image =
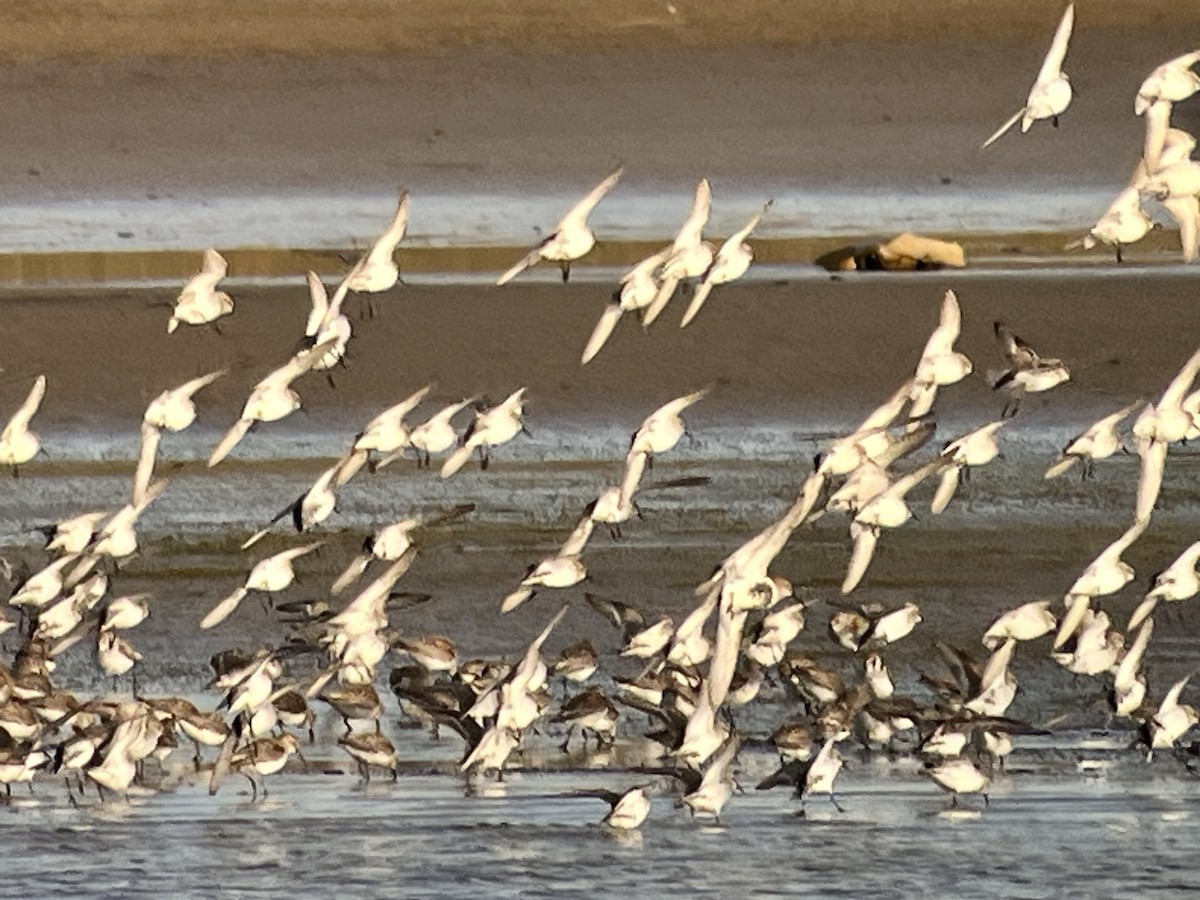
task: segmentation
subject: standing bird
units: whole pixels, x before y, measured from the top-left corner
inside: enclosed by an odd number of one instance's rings
[[[18,476],[18,467],[32,460],[42,448],[38,435],[29,429],[30,421],[37,411],[44,396],[46,387],[46,376],[38,375],[26,399],[9,421],[0,435],[0,465],[10,466],[14,477]]]
[[[201,271],[187,282],[177,299],[167,326],[168,333],[173,333],[180,323],[195,325],[212,324],[219,335],[221,329],[216,323],[219,318],[234,313],[234,302],[227,293],[216,290],[217,285],[227,275],[228,263],[214,248],[205,250]]]
[[[1058,128],[1058,118],[1068,107],[1072,98],[1072,90],[1068,76],[1061,69],[1066,56],[1074,22],[1074,4],[1070,2],[1064,12],[1055,33],[1052,43],[1024,106],[1007,121],[983,144],[983,149],[989,146],[1020,121],[1022,134],[1028,132],[1035,121],[1049,119]]]
[[[595,188],[569,211],[557,225],[554,232],[546,238],[534,249],[498,278],[497,285],[503,285],[541,260],[559,262],[564,283],[569,280],[571,262],[580,258],[590,251],[596,243],[595,235],[587,224],[587,218],[595,207],[616,184],[623,171],[623,166],[618,166]]]
[[[745,242],[753,232],[772,205],[774,200],[768,200],[757,214],[752,217],[742,228],[726,240],[718,250],[713,261],[703,273],[700,282],[690,304],[681,321],[680,328],[686,327],[698,313],[714,286],[736,280],[746,273],[753,259],[753,249]]]
[[[603,800],[610,805],[610,812],[603,818],[602,823],[615,830],[622,831],[631,831],[637,829],[647,818],[651,809],[651,803],[647,785],[638,785],[622,793],[600,789],[575,790],[566,795],[570,797],[589,797]]]
[[[357,264],[348,277],[348,289],[356,293],[376,294],[389,290],[399,281],[400,273],[395,259],[396,249],[405,236],[409,215],[409,195],[407,190],[401,192],[395,213],[389,226],[373,245],[365,257]],[[367,298],[367,312],[372,318],[376,313],[373,299]]]

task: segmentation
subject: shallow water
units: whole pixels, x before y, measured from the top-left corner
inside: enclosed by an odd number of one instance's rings
[[[603,802],[557,795],[580,788],[622,788],[647,779],[629,768],[647,758],[643,716],[627,710],[613,755],[559,754],[560,726],[544,726],[503,782],[457,776],[462,741],[405,726],[380,672],[388,709],[384,724],[402,759],[401,779],[362,786],[336,743],[341,724],[323,707],[309,761],[268,780],[269,798],[252,804],[245,779],[232,777],[213,798],[180,749],[162,773],[150,766],[146,790],[99,804],[92,792],[75,810],[60,779],[41,780],[32,797],[19,785],[0,822],[6,853],[0,894],[272,896],[302,885],[321,896],[345,893],[512,896],[681,891],[688,895],[1095,896],[1128,889],[1150,894],[1194,881],[1191,810],[1200,782],[1168,753],[1147,764],[1127,722],[1107,723],[1100,681],[1078,681],[1049,659],[1045,641],[1018,648],[1013,669],[1022,687],[1010,713],[1051,730],[1050,736],[1021,738],[985,809],[976,797],[955,812],[910,755],[861,757],[849,742],[838,792],[844,815],[823,798],[808,799],[805,818],[786,790],[753,791],[775,762],[766,738],[798,705],[774,684],[736,716],[745,744],[738,765],[746,792],[733,798],[718,824],[691,821],[664,778],[641,834],[618,839],[599,826]],[[446,483],[407,460],[344,487],[336,514],[314,534],[327,545],[298,564],[299,581],[280,600],[319,600],[371,529],[393,519],[475,503],[475,513],[429,531],[401,589],[431,595],[430,602],[391,616],[403,634],[447,633],[463,655],[517,655],[564,599],[573,606],[546,646],[546,659],[586,635],[603,655],[602,686],[641,667],[619,656],[619,635],[573,591],[547,591],[504,620],[496,609],[530,564],[555,550],[590,499],[619,476],[629,433],[682,377],[666,354],[657,368],[578,370],[574,332],[569,349],[548,351],[527,418],[533,433],[497,450],[489,472],[470,466]],[[999,612],[1031,599],[1059,598],[1086,564],[1123,530],[1133,507],[1138,461],[1120,454],[1098,465],[1096,480],[1041,478],[1066,438],[1133,388],[1155,392],[1181,362],[1150,350],[1121,350],[1127,368],[1082,365],[1079,389],[1030,406],[1000,433],[1003,458],[977,470],[942,517],[928,515],[929,485],[916,490],[915,520],[885,536],[854,602],[921,605],[924,621],[911,636],[883,652],[902,694],[929,700],[920,675],[944,675],[935,643],[942,640],[980,652],[979,635]],[[343,393],[329,391],[314,414],[262,428],[215,470],[203,462],[241,397],[239,384],[207,401],[195,429],[163,439],[160,469],[172,482],[141,523],[142,552],[114,576],[114,593],[152,591],[152,616],[127,636],[142,654],[137,690],[147,696],[181,693],[210,709],[208,655],[230,646],[276,646],[291,633],[279,614],[250,597],[222,627],[199,633],[199,619],[243,579],[252,562],[297,541],[284,523],[248,554],[237,549],[245,538],[303,492],[393,388],[364,391],[360,368],[349,371]],[[619,541],[599,530],[587,550],[590,592],[678,618],[694,605],[693,589],[721,558],[773,520],[794,497],[824,441],[854,425],[893,387],[893,359],[842,385],[834,399],[809,397],[826,358],[806,345],[787,381],[767,382],[769,366],[714,393],[687,415],[694,437],[658,459],[649,479],[706,474],[710,485],[643,494],[644,519],[628,522]],[[87,410],[66,385],[39,423],[48,456],[0,485],[0,533],[5,558],[32,566],[44,560],[34,525],[126,501],[138,437],[133,395]],[[775,566],[812,604],[807,629],[792,646],[856,679],[863,663],[839,650],[826,631],[851,549],[845,519],[831,515],[798,532]],[[1173,448],[1154,524],[1128,554],[1137,579],[1102,605],[1122,627],[1149,580],[1200,532],[1200,460],[1191,447]],[[1144,283],[1127,275],[1073,285],[1060,273],[978,280],[963,290],[975,303],[970,351],[980,361],[995,295],[1048,306],[1067,323],[1103,295],[1116,305]],[[907,367],[926,332],[940,283],[893,280],[788,288],[810,305],[778,308],[798,317],[833,316],[850,299],[884,300],[919,344],[891,352]],[[1153,702],[1200,661],[1199,613],[1183,604],[1162,612],[1146,663]],[[943,441],[998,414],[997,398],[981,381],[948,390],[931,456]],[[110,691],[86,642],[63,655],[55,683],[80,694]],[[512,310],[558,335],[568,311],[556,294],[541,308],[533,290],[515,296]],[[220,352],[236,358],[258,316],[272,316],[272,293],[251,294]],[[363,327],[364,359],[388,361],[395,317]],[[627,379],[595,409],[566,387],[615,374]],[[695,340],[718,370],[738,354],[703,333]],[[1171,272],[1153,282],[1168,297],[1186,293],[1186,273]],[[1167,305],[1140,313],[1144,323],[1192,321]],[[405,297],[413,309],[436,310],[450,289]],[[118,320],[149,315],[138,301],[112,305]],[[853,334],[845,343],[869,356],[871,338]],[[296,660],[290,677],[306,678],[313,663]],[[451,365],[451,391],[469,379]],[[145,346],[163,340],[157,317]],[[892,301],[913,290],[914,306]]]

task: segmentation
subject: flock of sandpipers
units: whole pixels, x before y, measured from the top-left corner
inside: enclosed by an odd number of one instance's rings
[[[430,528],[452,528],[472,504],[382,524],[319,601],[273,603],[291,629],[279,646],[213,656],[213,709],[132,690],[83,699],[54,686],[55,662],[75,645],[93,646],[100,670],[115,679],[134,673],[141,657],[128,637],[153,609],[149,595],[110,596],[110,588],[138,547],[138,519],[170,486],[154,476],[162,432],[187,429],[198,415],[193,398],[225,373],[208,373],[158,395],[143,414],[141,447],[128,503],[118,510],[89,511],[46,528],[48,560],[3,562],[13,590],[0,627],[21,639],[9,666],[0,665],[0,780],[6,788],[59,774],[74,804],[91,782],[101,796],[126,793],[151,756],[162,762],[185,736],[214,794],[232,772],[247,776],[255,794],[300,751],[321,702],[346,723],[339,743],[368,780],[372,769],[398,770],[377,684],[385,660],[400,657],[386,679],[406,715],[462,736],[460,769],[470,777],[499,776],[520,757],[529,731],[545,719],[566,729],[564,751],[577,731],[601,748],[635,726],[621,706],[648,714],[660,765],[638,766],[625,790],[584,792],[609,801],[608,827],[631,830],[644,822],[661,775],[679,783],[682,802],[697,816],[718,817],[735,791],[735,763],[743,741],[731,712],[754,701],[769,672],[789,689],[796,713],[770,735],[781,764],[759,787],[790,785],[798,795],[833,795],[844,741],[918,754],[931,780],[952,795],[987,794],[995,769],[1013,749],[1013,737],[1039,730],[1006,714],[1019,689],[1012,665],[1018,644],[1048,639],[1052,657],[1073,673],[1105,680],[1112,716],[1132,721],[1144,750],[1196,754],[1180,743],[1197,721],[1197,711],[1180,700],[1188,679],[1152,691],[1143,670],[1157,603],[1181,601],[1200,592],[1200,541],[1162,571],[1123,630],[1100,605],[1135,577],[1122,556],[1151,522],[1172,444],[1200,437],[1200,349],[1185,363],[1156,402],[1135,401],[1106,416],[1069,443],[1045,473],[1052,479],[1076,464],[1090,478],[1095,462],[1132,447],[1142,462],[1129,527],[1067,587],[1059,610],[1049,600],[1026,603],[1001,615],[981,637],[987,656],[939,644],[953,677],[928,680],[933,692],[923,699],[898,695],[883,654],[922,622],[914,602],[893,609],[841,606],[829,618],[830,635],[855,659],[852,678],[792,649],[811,607],[771,565],[799,528],[824,516],[847,515],[853,547],[841,591],[849,596],[866,576],[880,537],[912,519],[909,495],[927,479],[939,482],[928,510],[940,515],[966,474],[998,457],[1000,437],[1026,394],[1045,392],[1071,379],[1066,363],[1040,354],[1001,321],[993,327],[1008,368],[992,385],[1007,398],[999,418],[946,443],[924,463],[907,465],[933,438],[937,394],[971,374],[975,365],[956,348],[962,322],[958,299],[947,291],[934,329],[907,380],[857,427],[827,445],[786,513],[722,560],[695,591],[696,608],[680,621],[649,618],[633,604],[585,593],[587,603],[622,632],[622,656],[643,661],[640,675],[588,686],[603,664],[590,639],[579,640],[548,663],[541,650],[570,607],[561,606],[522,654],[513,659],[464,659],[446,635],[402,636],[391,628],[390,614],[419,599],[396,589]],[[413,426],[407,421],[431,390],[425,386],[373,418],[306,492],[242,545],[248,550],[285,517],[301,535],[317,531],[334,511],[338,490],[364,470],[375,474],[407,453],[450,478],[477,454],[486,469],[492,451],[524,432],[522,387],[495,406],[464,398]],[[408,223],[409,197],[402,194],[392,225],[329,295],[317,274],[307,275],[312,306],[298,351],[255,384],[238,417],[207,460],[217,467],[257,425],[281,420],[301,407],[294,382],[315,371],[332,378],[354,333],[342,306],[351,291],[370,299],[398,284],[396,253]],[[540,594],[576,588],[587,578],[586,553],[597,524],[618,539],[646,491],[703,485],[703,476],[647,482],[649,468],[687,433],[682,416],[707,393],[701,390],[671,400],[648,416],[631,438],[620,479],[588,504],[561,546],[515,579],[499,610],[508,614]],[[672,244],[630,270],[585,346],[584,364],[598,353],[625,312],[638,312],[648,326],[683,285],[695,283],[684,326],[697,314],[714,286],[741,277],[752,261],[748,239],[770,202],[717,250],[702,240],[712,197],[702,180],[690,216]],[[1126,220],[1146,192],[1158,196],[1181,218],[1185,254],[1195,255],[1196,186],[1187,203],[1176,191],[1200,165],[1186,160],[1195,142],[1167,126],[1171,105],[1200,89],[1197,52],[1160,66],[1140,88],[1136,109],[1152,124],[1135,182],[1089,237],[1121,246],[1131,241]],[[564,218],[552,234],[497,280],[502,285],[542,260],[560,263],[564,275],[596,242],[586,217],[621,177],[618,167]],[[295,561],[322,546],[316,539],[254,562],[242,585],[203,614],[200,628],[218,628],[253,594],[273,598],[293,585]],[[218,327],[235,303],[219,288],[228,267],[211,249],[175,303],[167,332],[181,325]],[[1062,63],[1074,18],[1069,6],[1029,101],[1005,128],[1059,115],[1071,98]],[[0,435],[0,462],[15,472],[38,454],[42,443],[30,427],[47,387],[43,375]],[[557,699],[551,689],[553,676],[568,687]],[[474,411],[463,432],[454,420]]]

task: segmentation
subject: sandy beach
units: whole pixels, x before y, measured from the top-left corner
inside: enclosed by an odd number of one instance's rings
[[[170,483],[138,524],[139,551],[111,573],[111,594],[150,593],[150,618],[126,634],[139,653],[137,685],[100,673],[92,615],[53,673],[53,685],[83,698],[181,696],[215,709],[209,655],[230,648],[291,647],[281,682],[304,688],[331,658],[311,645],[315,632],[254,595],[211,631],[197,623],[261,558],[314,539],[282,601],[330,602],[329,585],[383,523],[473,505],[461,518],[418,531],[416,559],[398,588],[429,601],[391,612],[384,638],[447,635],[461,656],[516,660],[563,602],[571,607],[542,650],[545,661],[586,637],[602,658],[594,683],[608,694],[644,668],[584,592],[682,622],[715,565],[787,509],[830,439],[853,428],[913,371],[949,288],[958,294],[971,375],[938,394],[935,438],[902,471],[934,458],[946,441],[1001,415],[996,320],[1071,368],[1070,382],[1026,401],[999,433],[1000,457],[977,468],[942,515],[931,514],[932,480],[913,491],[913,520],[886,532],[859,588],[840,593],[853,546],[846,517],[832,513],[799,528],[770,570],[792,582],[808,623],[790,647],[857,685],[870,649],[882,653],[900,698],[914,698],[929,722],[958,722],[963,702],[933,689],[952,646],[984,660],[980,634],[1004,609],[1042,599],[1057,613],[1072,582],[1131,523],[1140,459],[1117,451],[1090,480],[1042,478],[1068,437],[1134,399],[1154,401],[1200,343],[1197,268],[1179,264],[1179,236],[1168,220],[1116,265],[1109,252],[1066,253],[1126,182],[1142,148],[1143,124],[1131,111],[1136,85],[1159,62],[1200,45],[1200,7],[1169,0],[1083,0],[1067,64],[1077,96],[1057,129],[1045,123],[980,152],[979,145],[1023,101],[1061,9],[1037,0],[900,0],[552,3],[547,0],[277,0],[248,4],[73,1],[0,10],[0,71],[6,127],[0,189],[0,416],[8,417],[43,373],[48,390],[33,423],[46,452],[0,483],[0,554],[19,577],[47,563],[37,526],[128,502],[143,409],[160,391],[208,371],[228,373],[197,396],[198,423],[161,441],[156,472]],[[1195,601],[1161,607],[1144,667],[1148,704],[1128,719],[1109,712],[1112,675],[1077,677],[1051,658],[1048,637],[1015,648],[1011,715],[1036,728],[990,776],[991,805],[971,794],[958,810],[931,781],[914,731],[887,748],[861,731],[841,742],[840,802],[753,789],[779,763],[771,732],[804,709],[780,672],[766,669],[759,698],[728,715],[741,742],[730,800],[719,821],[691,819],[673,777],[636,770],[664,759],[642,713],[623,706],[613,748],[559,751],[566,725],[539,720],[501,778],[459,772],[464,741],[414,725],[387,686],[392,666],[413,661],[393,647],[375,677],[385,708],[376,723],[398,750],[398,780],[361,783],[339,742],[343,720],[320,701],[315,737],[255,801],[241,774],[208,795],[215,749],[195,768],[186,740],[124,797],[47,774],[14,788],[0,826],[8,853],[0,895],[280,895],[564,896],[607,893],[1040,897],[1164,891],[1193,884],[1194,750],[1133,750],[1137,726],[1200,660]],[[302,537],[284,519],[249,552],[240,544],[303,493],[373,415],[428,383],[433,388],[412,422],[461,397],[499,399],[525,386],[527,432],[447,480],[407,459],[344,485],[329,519]],[[399,258],[405,276],[369,318],[353,295],[347,365],[297,381],[304,411],[256,429],[216,468],[204,462],[257,381],[295,352],[308,312],[307,269],[334,283],[387,220],[400,188],[411,190],[413,219]],[[701,176],[714,185],[710,239],[730,233],[769,197],[776,201],[754,240],[758,262],[744,282],[718,287],[686,331],[679,297],[651,329],[625,320],[589,366],[579,356],[625,265],[670,240]],[[591,499],[620,478],[631,431],[659,404],[702,387],[709,393],[685,414],[690,436],[659,456],[644,482],[704,476],[689,488],[646,489],[619,539],[598,526],[584,552],[589,578],[500,617],[498,605],[532,563],[555,554]],[[1097,604],[1121,631],[1152,581],[1200,529],[1200,456],[1174,445],[1150,525],[1125,556],[1136,576]],[[546,265],[499,289],[491,282],[616,162],[627,172],[593,217],[600,244],[567,285]],[[831,247],[908,230],[963,240],[970,265],[961,272],[827,274],[810,264]],[[170,305],[208,245],[228,254],[235,311],[220,327],[166,331]],[[836,611],[890,609],[917,602],[923,621],[900,642],[848,653],[829,630]],[[653,793],[651,819],[628,835],[599,826],[604,803],[571,793],[642,785]],[[1200,98],[1175,110],[1178,127],[1200,130]],[[553,714],[580,688],[549,677]],[[18,645],[13,631],[0,639],[5,665]],[[47,727],[50,750],[69,739]]]

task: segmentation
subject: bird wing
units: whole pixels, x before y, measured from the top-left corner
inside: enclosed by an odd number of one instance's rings
[[[329,310],[329,303],[326,289],[319,275],[311,270],[307,274],[307,281],[310,293],[311,309],[305,327],[305,335],[312,338],[319,332]]]
[[[501,286],[507,283],[527,269],[535,265],[541,258],[541,247],[544,245],[540,245],[529,252],[510,268],[503,273],[496,281],[497,286]]]
[[[640,451],[629,453],[626,458],[626,463],[620,490],[620,507],[625,508],[639,488],[640,482],[645,470],[647,461],[647,453]]]
[[[1066,56],[1074,22],[1074,3],[1069,3],[1057,27],[1049,50],[1039,71],[1037,79],[1038,83],[1046,83],[1057,79],[1061,74],[1062,66]]]
[[[367,256],[366,261],[368,265],[377,265],[386,264],[391,261],[396,249],[405,236],[409,217],[409,194],[406,190],[401,192],[396,211],[389,226],[373,245]]]
[[[201,620],[200,627],[205,630],[211,629],[225,620],[234,612],[241,601],[249,592],[243,585],[236,590],[218,604]]]
[[[1013,127],[1026,113],[1028,107],[1022,107],[1009,119],[996,130],[982,145],[980,149],[985,149],[997,140]]]
[[[560,220],[556,231],[585,227],[587,218],[595,207],[616,184],[623,173],[623,165],[618,165],[610,174],[587,195],[581,200]]]
[[[36,413],[44,397],[46,386],[46,379],[45,375],[38,375],[26,399],[14,414],[5,430],[7,435],[11,430],[23,431],[27,428],[32,418]]]
[[[369,554],[361,554],[354,558],[347,567],[332,584],[330,590],[331,596],[337,596],[358,579],[367,568],[372,558]]]
[[[1015,369],[1026,369],[1038,365],[1040,361],[1039,355],[1004,323],[997,321],[994,325],[994,333],[1004,356]]]
[[[606,305],[586,345],[581,358],[581,364],[585,365],[597,355],[606,343],[614,331],[624,312],[618,302],[614,301]]]
[[[1179,407],[1191,388],[1200,370],[1200,348],[1191,357],[1171,382],[1157,405],[1159,410]]]
[[[1192,263],[1200,253],[1200,199],[1196,196],[1184,196],[1186,197],[1171,198],[1161,201],[1163,205],[1179,225],[1182,252],[1185,263]]]
[[[642,327],[647,327],[655,321],[672,297],[680,279],[676,275],[664,277],[652,302],[647,306],[642,314]]]
[[[180,396],[190,398],[201,389],[211,384],[227,373],[228,369],[221,369],[193,379],[184,383],[173,389],[171,393]]]
[[[1152,440],[1141,447],[1141,466],[1138,484],[1135,511],[1136,518],[1148,520],[1152,512],[1160,490],[1164,472],[1167,453],[1167,444]]]
[[[962,467],[956,464],[947,467],[942,474],[939,486],[931,503],[930,512],[934,515],[938,515],[943,512],[952,498],[957,488]]]
[[[692,246],[700,243],[703,229],[710,217],[712,197],[710,184],[707,179],[701,179],[697,187],[691,211],[687,219],[677,235],[673,245],[676,249]]]
[[[1160,706],[1157,715],[1160,718],[1170,711],[1177,707],[1180,694],[1190,679],[1191,673],[1175,683],[1168,692]]]
[[[944,297],[940,315],[939,325],[933,332],[927,342],[922,355],[923,358],[945,355],[953,352],[953,345],[960,335],[961,327],[961,313],[956,294],[951,290],[947,290]]]
[[[1131,619],[1127,631],[1131,631],[1141,623],[1141,627],[1134,641],[1127,651],[1117,669],[1114,679],[1114,687],[1119,690],[1129,690],[1135,680],[1151,636],[1153,632],[1154,624],[1153,619],[1146,619],[1143,625],[1141,619],[1135,620]]]
[[[323,546],[326,542],[322,540],[303,545],[295,548],[288,549],[274,555],[271,559],[277,559],[289,561],[289,562],[314,551]]]
[[[132,500],[135,505],[141,504],[144,500],[153,472],[157,451],[161,438],[161,433],[157,427],[148,423],[143,423],[141,430],[141,444],[138,461],[134,476]]]
[[[659,418],[666,418],[679,415],[686,409],[700,400],[709,392],[708,387],[700,390],[675,398],[657,409],[647,420]]]
[[[249,431],[252,424],[251,420],[239,418],[231,427],[214,450],[207,463],[209,468],[213,467],[220,463],[246,435]]]
[[[590,515],[585,513],[580,519],[571,533],[561,547],[558,554],[561,557],[572,557],[577,556],[581,553],[590,537],[594,528],[594,523]]]
[[[1145,134],[1142,163],[1135,171],[1134,183],[1139,185],[1148,177],[1159,171],[1161,155],[1165,146],[1172,108],[1171,103],[1157,103],[1147,109],[1145,115]]]
[[[727,248],[732,249],[737,247],[750,236],[760,223],[773,204],[773,199],[769,199],[757,213],[738,231],[725,241],[718,255],[724,252]]]
[[[841,590],[843,594],[850,594],[860,582],[871,562],[878,538],[874,529],[852,521],[851,526],[851,535],[854,541],[853,552]]]
[[[688,307],[680,323],[681,328],[686,327],[695,317],[699,312],[712,290],[714,286],[713,282],[705,280],[698,286]]]
[[[189,281],[188,287],[198,290],[213,290],[220,281],[227,273],[228,268],[227,261],[215,249],[209,248],[204,251],[202,267],[200,273]]]

